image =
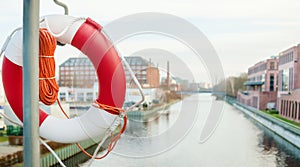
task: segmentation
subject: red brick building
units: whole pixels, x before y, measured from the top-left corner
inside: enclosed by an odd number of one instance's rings
[[[134,56],[132,57],[125,57],[126,60],[130,66],[135,75],[137,79],[140,83],[143,88],[156,88],[160,87],[160,78],[159,69],[156,67],[154,67],[154,64],[149,61],[146,60],[141,57]],[[135,85],[131,76],[128,69],[125,66],[125,70],[127,86],[131,87],[135,87],[137,85]]]
[[[277,57],[273,57],[271,58],[260,62],[249,68],[248,69],[248,81],[243,84],[247,87],[247,91],[239,92],[238,91],[237,100],[243,104],[253,107],[259,110],[263,110],[269,108],[273,108],[276,106],[277,98],[277,87],[278,65],[278,61]]]
[[[59,67],[59,80],[58,82],[60,87],[65,87],[84,88],[92,88],[95,81],[96,83],[97,79],[95,71],[95,70],[92,63],[90,62],[88,58],[69,58],[69,59],[62,63]]]
[[[279,113],[281,116],[297,122],[300,122],[300,44],[297,44],[299,45],[290,48],[284,51],[279,54],[279,69],[278,92],[278,104],[279,102],[278,109]]]
[[[146,84],[141,85],[144,87],[155,88],[161,87],[160,86],[160,78],[159,69],[156,67],[150,67],[152,66],[146,68],[146,80],[147,78]]]
[[[92,88],[95,82],[97,82],[97,77],[93,65],[88,58],[70,58],[64,62],[59,66],[59,80],[58,82],[60,87],[88,88]],[[144,59],[140,57],[125,57],[131,68],[135,74],[142,87],[147,88],[156,88],[160,86],[160,78],[159,69],[153,65],[153,63]],[[133,87],[135,86],[128,70],[125,68],[127,86]]]

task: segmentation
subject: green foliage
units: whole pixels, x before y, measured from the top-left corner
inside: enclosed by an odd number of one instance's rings
[[[8,141],[8,137],[6,136],[0,136],[0,142],[3,142]]]
[[[293,121],[282,117],[278,114],[278,111],[274,110],[263,110],[261,111],[272,116],[273,117],[274,117],[280,120],[289,124],[291,124],[295,126],[300,129],[300,123],[296,122]]]
[[[273,114],[278,114],[278,111],[276,110],[269,110],[267,109],[262,111],[266,112],[264,113]]]
[[[283,121],[293,125],[300,129],[300,123],[296,122],[293,121],[288,119],[284,118],[277,114],[273,114],[271,115]]]
[[[9,136],[22,136],[23,134],[23,128],[19,126],[15,126],[9,125],[7,127],[6,134]]]

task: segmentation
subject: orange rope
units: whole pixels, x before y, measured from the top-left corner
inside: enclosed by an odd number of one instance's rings
[[[56,101],[66,118],[70,119],[68,115],[67,115],[62,107],[60,102],[58,98],[58,94],[59,88],[56,82],[55,75],[55,67],[54,52],[56,48],[56,39],[44,28],[40,28],[39,49],[39,69],[40,67],[39,76],[40,80],[39,81],[39,97],[42,102],[47,105],[51,105]],[[127,123],[127,117],[125,113],[124,118],[124,123],[122,128],[119,133],[115,136],[111,133],[110,143],[107,149],[107,151],[104,155],[100,157],[96,157],[95,159],[101,159],[105,157],[110,153],[117,143],[120,138],[122,133],[125,131]],[[95,106],[108,112],[115,115],[119,115],[125,111],[121,108],[113,107],[108,105],[102,104],[95,101]],[[87,152],[79,143],[76,143],[79,149],[85,154],[92,159],[92,155]]]
[[[124,123],[122,128],[119,133],[115,136],[111,132],[110,144],[108,145],[107,152],[103,155],[99,157],[94,158],[98,160],[105,158],[112,150],[113,150],[116,145],[122,134],[125,130],[127,125],[127,116],[125,113],[124,118]],[[97,104],[96,108],[97,107],[101,109],[108,111],[106,112],[114,113],[114,115],[119,115],[123,112],[125,112],[123,109],[99,103],[100,102],[95,101],[95,104]],[[81,143],[76,143],[77,147],[86,155],[90,158],[94,157],[84,149],[80,144]],[[70,119],[68,115],[65,112],[61,105],[60,101],[58,99],[57,102],[61,110],[66,117],[66,118]]]
[[[57,98],[58,98],[58,94],[59,88],[56,82],[55,75],[55,65],[54,54],[56,47],[56,40],[45,28],[41,28],[39,32],[40,32],[39,41],[39,69],[40,67],[39,74],[39,98],[44,104],[49,105],[54,104]]]

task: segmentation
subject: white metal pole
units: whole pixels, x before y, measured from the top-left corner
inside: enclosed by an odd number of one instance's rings
[[[39,41],[39,0],[24,0],[23,3],[23,120],[24,124],[23,137],[23,144],[24,148],[23,152],[24,164],[25,167],[40,167],[40,155],[39,132],[39,122],[38,89],[39,84],[38,79],[39,65],[38,67]]]

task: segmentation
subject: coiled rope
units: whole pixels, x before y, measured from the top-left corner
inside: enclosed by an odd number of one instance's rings
[[[40,33],[39,40],[39,93],[39,97],[40,101],[47,105],[49,105],[53,104],[57,100],[58,96],[59,87],[58,87],[55,76],[55,65],[54,54],[56,47],[56,40],[45,28],[41,28],[39,32]]]

